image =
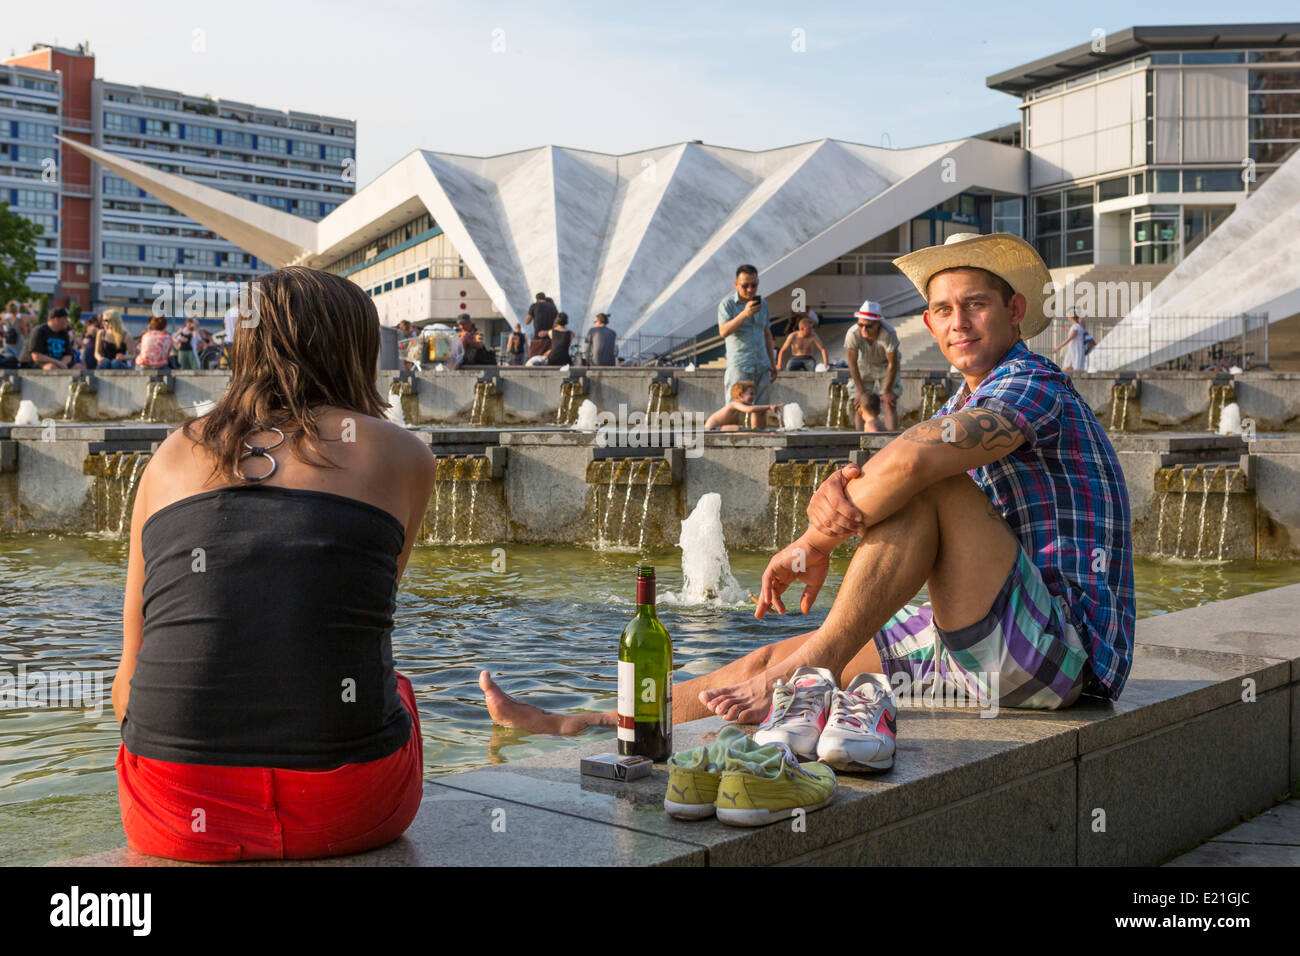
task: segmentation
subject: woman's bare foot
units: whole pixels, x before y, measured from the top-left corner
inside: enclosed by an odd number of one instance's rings
[[[610,714],[581,714],[567,715],[555,714],[518,701],[506,693],[492,680],[488,671],[484,670],[480,673],[479,684],[484,693],[486,706],[494,722],[502,726],[514,728],[530,733],[542,733],[568,735],[578,734],[593,726],[613,726],[615,718]]]

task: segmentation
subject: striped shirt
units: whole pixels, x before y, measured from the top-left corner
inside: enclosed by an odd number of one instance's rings
[[[1075,626],[1088,649],[1090,666],[1106,696],[1118,699],[1132,664],[1135,611],[1131,523],[1127,490],[1114,448],[1088,405],[1075,390],[1068,376],[1050,361],[1033,352],[1018,341],[973,392],[965,385],[934,417],[975,405],[999,415],[1023,432],[1025,443],[1003,458],[968,473],[1001,512],[1052,593],[1065,599]]]

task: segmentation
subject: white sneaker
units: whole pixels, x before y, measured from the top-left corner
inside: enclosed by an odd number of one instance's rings
[[[829,715],[831,696],[836,690],[836,680],[826,668],[804,667],[798,668],[787,683],[778,681],[773,690],[772,708],[754,735],[754,740],[760,744],[781,743],[801,757],[810,760],[815,759],[818,741]]]
[[[817,759],[840,771],[887,770],[893,766],[896,746],[896,718],[898,706],[890,684],[884,674],[864,674],[856,676],[846,690],[834,692],[828,720],[817,745]]]

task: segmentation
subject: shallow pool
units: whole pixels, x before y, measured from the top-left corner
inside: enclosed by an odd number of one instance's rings
[[[415,549],[400,591],[393,645],[399,669],[412,679],[421,711],[427,775],[434,776],[531,755],[567,745],[563,739],[494,732],[477,687],[478,671],[487,667],[507,691],[551,709],[602,710],[612,706],[616,687],[614,664],[618,634],[633,609],[635,556],[582,549],[509,545],[505,547],[423,547]],[[12,676],[21,662],[29,669],[75,669],[102,674],[103,711],[97,716],[81,708],[0,708],[0,864],[37,864],[123,845],[113,767],[119,735],[107,696],[121,647],[121,606],[126,560],[125,542],[88,537],[0,535],[0,670]],[[661,602],[660,615],[673,638],[679,680],[703,672],[765,643],[806,631],[821,621],[847,564],[847,556],[837,556],[823,596],[812,614],[753,620],[752,607],[680,606]],[[1137,568],[1139,616],[1168,612],[1300,580],[1300,563],[1173,564],[1139,561]],[[756,593],[768,553],[740,552],[731,555],[732,568],[742,587]],[[658,570],[660,595],[681,585],[678,551],[649,555]]]

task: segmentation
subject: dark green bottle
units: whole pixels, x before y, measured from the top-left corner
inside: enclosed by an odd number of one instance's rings
[[[672,750],[672,650],[670,635],[657,618],[655,611],[655,574],[653,566],[638,569],[636,584],[636,614],[624,629],[620,642],[618,664],[618,754],[623,755],[638,755],[660,762],[668,759]]]

